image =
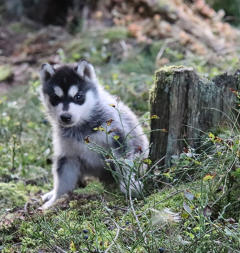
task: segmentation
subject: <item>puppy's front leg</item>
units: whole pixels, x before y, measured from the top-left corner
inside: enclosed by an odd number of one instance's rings
[[[43,196],[43,201],[47,201],[42,207],[42,209],[47,209],[52,206],[57,199],[62,195],[71,191],[75,188],[79,179],[82,175],[81,174],[80,162],[77,158],[73,158],[61,157],[62,158],[58,158],[53,168],[54,186],[53,190]]]

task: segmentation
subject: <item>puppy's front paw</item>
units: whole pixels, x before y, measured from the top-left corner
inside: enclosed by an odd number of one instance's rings
[[[49,200],[53,197],[53,190],[41,196],[43,202],[45,202]]]
[[[41,205],[43,206],[39,209],[44,210],[48,209],[53,206],[54,202],[56,201],[56,197],[53,196],[49,199],[51,200],[49,200],[43,205]]]

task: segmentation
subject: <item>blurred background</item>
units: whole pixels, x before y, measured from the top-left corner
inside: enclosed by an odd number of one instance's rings
[[[219,73],[236,69],[239,61],[239,45],[240,3],[236,0],[133,0],[129,1],[119,0],[107,0],[103,1],[89,0],[85,1],[69,0],[0,0],[0,90],[6,89],[10,86],[25,84],[34,79],[41,63],[48,61],[52,64],[64,63],[77,61],[81,58],[85,58],[96,66],[105,86],[111,86],[111,82],[125,82],[129,84],[127,88],[134,97],[142,95],[145,102],[148,96],[143,94],[151,82],[154,71],[161,66],[172,64],[193,66],[198,72],[211,77]],[[133,102],[127,97],[127,102]]]
[[[97,182],[93,182],[85,189],[78,189],[70,199],[62,201],[58,211],[44,215],[37,211],[40,201],[40,196],[52,188],[51,164],[52,151],[50,126],[46,119],[39,97],[40,84],[38,72],[42,63],[60,64],[73,63],[85,58],[94,65],[101,84],[111,93],[119,96],[139,117],[145,129],[149,134],[149,92],[154,81],[154,72],[165,65],[181,65],[193,67],[199,75],[210,79],[219,74],[226,72],[234,73],[239,67],[240,45],[240,0],[85,0],[0,0],[0,252],[104,252],[117,237],[117,246],[108,252],[154,253],[171,252],[240,252],[239,231],[239,186],[240,170],[236,163],[239,159],[239,135],[229,131],[224,140],[211,133],[206,138],[217,149],[208,155],[203,152],[202,160],[184,153],[176,165],[163,171],[156,170],[151,180],[158,186],[142,201],[134,202],[131,208],[117,189],[107,189]],[[152,226],[151,214],[158,209],[157,216],[174,220],[174,214],[170,209],[181,215],[182,221],[175,226],[168,225]],[[179,179],[178,175],[187,175],[188,171],[193,172],[204,180],[188,178],[189,182]],[[233,90],[239,99],[239,93]]]

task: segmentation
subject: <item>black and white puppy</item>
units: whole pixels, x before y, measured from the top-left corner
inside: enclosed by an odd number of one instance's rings
[[[52,132],[54,152],[53,169],[54,186],[53,190],[43,196],[43,201],[46,203],[41,207],[44,209],[50,208],[60,196],[73,190],[79,182],[83,182],[85,177],[90,175],[97,177],[101,180],[105,179],[110,171],[106,169],[106,162],[104,156],[96,152],[89,148],[89,142],[99,146],[106,150],[112,151],[119,159],[123,158],[134,159],[139,156],[148,157],[148,140],[141,127],[136,116],[128,107],[104,90],[98,82],[94,68],[91,64],[86,61],[82,61],[75,66],[63,66],[55,70],[50,64],[43,64],[40,72],[40,76],[42,84],[42,99],[45,106],[48,118],[52,126]],[[130,172],[125,170],[118,173],[118,179],[120,190],[126,194],[130,193],[136,197],[142,188],[142,183],[136,179],[134,173]],[[101,129],[108,129],[106,132]],[[127,179],[130,184],[126,184]]]

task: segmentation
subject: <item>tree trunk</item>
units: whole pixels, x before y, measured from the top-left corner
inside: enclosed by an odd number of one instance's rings
[[[240,75],[238,71],[233,75],[222,74],[211,81],[201,78],[194,72],[192,68],[178,67],[164,67],[156,72],[155,83],[150,97],[151,113],[151,134],[150,139],[151,145],[150,156],[152,161],[157,161],[165,156],[165,164],[169,167],[172,155],[178,155],[183,152],[184,147],[189,145],[194,148],[198,148],[201,144],[200,140],[203,133],[211,129],[228,123],[233,117],[233,108],[236,108],[236,96],[232,90],[238,90],[239,86]],[[157,120],[154,115],[158,116]]]

